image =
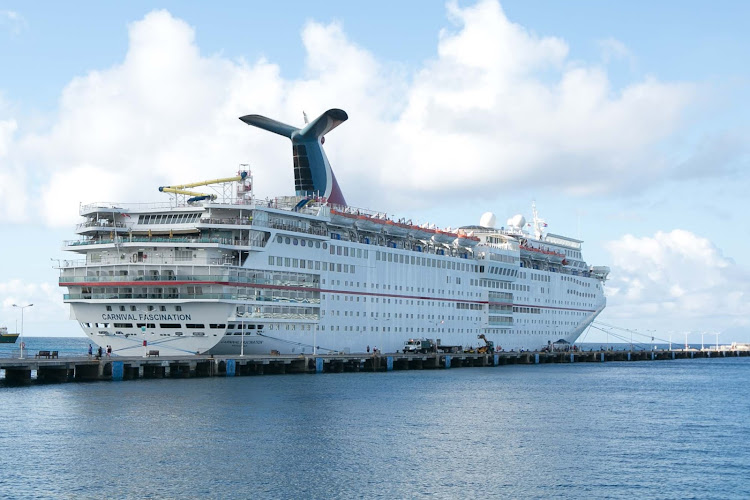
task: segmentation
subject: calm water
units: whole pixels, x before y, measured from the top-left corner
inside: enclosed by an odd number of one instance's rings
[[[364,497],[399,498],[430,496],[437,498],[515,497],[556,498],[749,498],[750,357],[660,362],[520,366],[403,372],[81,383],[23,387],[0,387],[1,497],[339,498]]]

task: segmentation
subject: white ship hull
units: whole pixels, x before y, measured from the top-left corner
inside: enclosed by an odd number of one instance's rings
[[[140,355],[156,349],[160,355],[306,353],[366,352],[368,348],[388,352],[400,351],[408,339],[431,339],[443,346],[474,349],[491,340],[496,348],[510,351],[542,349],[560,340],[573,343],[606,305],[603,288],[609,269],[602,266],[589,267],[582,259],[580,240],[542,233],[546,224],[534,214],[534,234],[525,233],[523,218],[509,229],[475,226],[444,230],[428,224],[421,228],[380,215],[377,219],[358,214],[376,212],[348,207],[321,147],[323,136],[348,118],[345,112],[333,108],[301,130],[254,114],[241,119],[251,125],[293,138],[296,195],[266,200],[253,199],[251,173],[241,170],[236,176],[158,188],[173,197],[169,203],[132,206],[107,203],[81,206],[79,214],[87,219],[75,229],[82,239],[65,243],[65,249],[85,258],[61,265],[60,286],[68,288],[65,300],[87,336],[101,347],[111,346],[115,354]],[[191,191],[196,187],[212,185],[221,196]]]

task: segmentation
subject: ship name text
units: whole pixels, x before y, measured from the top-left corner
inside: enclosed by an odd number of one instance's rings
[[[101,315],[103,320],[131,320],[136,321],[141,320],[164,321],[191,321],[191,314],[149,314],[141,313],[137,314],[125,313],[105,313]]]

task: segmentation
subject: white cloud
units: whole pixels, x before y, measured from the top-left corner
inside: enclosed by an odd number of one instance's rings
[[[750,325],[750,289],[748,271],[722,255],[721,251],[709,240],[688,231],[676,229],[670,232],[658,232],[652,237],[638,237],[627,235],[605,245],[612,258],[611,278],[607,285],[609,299],[606,317],[616,321],[635,320],[638,324],[658,327],[662,333],[668,330],[723,331],[735,327]]]
[[[614,60],[620,59],[628,61],[632,67],[635,63],[635,56],[625,44],[614,38],[611,37],[597,41],[604,61],[604,62],[608,63]]]
[[[20,34],[22,30],[26,28],[27,23],[24,17],[16,11],[6,10],[0,10],[0,28],[6,28],[12,35],[16,35]]]
[[[165,11],[154,11],[129,26],[129,49],[121,63],[75,78],[62,92],[58,113],[45,133],[14,132],[7,143],[7,160],[0,165],[0,180],[14,179],[13,192],[29,192],[28,196],[16,195],[13,210],[8,202],[0,203],[0,216],[14,221],[36,208],[23,206],[25,198],[41,198],[42,219],[52,224],[70,224],[76,216],[79,202],[158,200],[157,186],[223,176],[241,163],[251,162],[261,195],[289,194],[293,186],[289,142],[243,125],[236,117],[255,112],[300,125],[302,109],[312,116],[332,106],[348,110],[351,121],[331,134],[326,148],[348,200],[355,205],[403,210],[413,204],[453,196],[495,196],[499,190],[551,186],[576,196],[638,186],[645,174],[656,180],[669,166],[655,148],[679,128],[681,116],[694,94],[691,86],[646,79],[617,90],[612,87],[603,68],[569,62],[567,44],[559,38],[539,36],[510,21],[495,0],[484,0],[465,9],[450,1],[447,8],[454,29],[441,31],[436,56],[409,76],[403,68],[378,60],[372,53],[350,41],[339,24],[308,23],[301,37],[307,56],[305,77],[295,80],[281,78],[279,67],[265,60],[250,62],[200,54],[193,28]],[[24,180],[21,171],[35,172]]]

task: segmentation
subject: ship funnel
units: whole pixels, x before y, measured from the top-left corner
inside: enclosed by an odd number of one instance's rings
[[[245,123],[286,137],[292,141],[295,184],[295,189],[297,196],[324,196],[332,203],[346,207],[346,203],[322,146],[326,134],[348,119],[346,112],[339,109],[330,109],[300,129],[260,115],[247,115],[239,118]]]

